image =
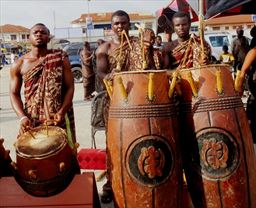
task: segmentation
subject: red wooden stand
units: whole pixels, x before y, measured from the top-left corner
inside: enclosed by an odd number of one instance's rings
[[[0,207],[22,207],[31,208],[29,207],[38,208],[46,207],[51,208],[59,207],[72,208],[80,207],[87,208],[99,208],[100,206],[97,189],[95,181],[94,173],[83,173],[75,176],[71,183],[65,190],[58,194],[53,196],[47,197],[35,197],[30,195],[23,190],[17,183],[13,177],[4,177],[0,178]]]

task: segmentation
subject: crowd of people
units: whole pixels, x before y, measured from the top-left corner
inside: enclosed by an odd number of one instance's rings
[[[84,93],[84,100],[88,101],[92,99],[94,90],[98,92],[105,89],[103,82],[104,79],[111,81],[116,72],[124,71],[168,69],[171,72],[185,68],[196,67],[211,63],[211,49],[207,42],[203,42],[203,52],[199,36],[190,33],[191,20],[189,14],[182,12],[178,12],[173,15],[172,23],[174,31],[177,35],[177,39],[163,44],[161,36],[155,36],[154,31],[146,28],[140,28],[144,36],[136,37],[129,35],[130,19],[128,14],[125,11],[119,10],[113,13],[111,20],[112,28],[114,35],[110,41],[99,40],[97,51],[91,51],[89,43],[85,42],[80,54],[82,65]],[[50,39],[50,30],[43,24],[40,23],[33,26],[30,31],[31,51],[27,53],[14,62],[10,71],[11,76],[10,89],[10,94],[12,106],[20,121],[20,135],[30,128],[38,126],[47,120],[53,120],[57,122],[59,126],[65,129],[66,125],[65,114],[69,118],[71,125],[73,142],[75,142],[75,127],[72,103],[74,91],[74,83],[70,65],[66,54],[61,50],[51,50],[47,49],[47,44]],[[256,36],[255,27],[253,27],[251,34],[253,38],[251,45],[243,35],[243,31],[240,27],[237,31],[237,37],[232,44],[230,53],[227,46],[223,46],[223,53],[220,57],[220,62],[233,66],[235,70],[241,70],[239,90],[243,91],[243,81],[247,73],[250,77],[251,83],[255,82],[254,76],[256,55],[255,40]],[[256,121],[255,117],[256,101],[255,97],[256,87],[250,87],[251,95],[247,109],[253,131],[255,143],[256,134],[255,129]],[[107,203],[112,200],[111,180],[107,177],[107,182],[103,188],[102,201]],[[104,113],[103,117],[107,126],[109,104],[110,100],[107,96],[104,106]],[[21,92],[22,83],[25,88],[24,92],[25,102],[22,101]]]

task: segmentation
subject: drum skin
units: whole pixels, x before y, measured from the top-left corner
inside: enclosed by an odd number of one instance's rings
[[[70,147],[67,142],[65,131],[58,127],[48,126],[48,137],[47,135],[45,126],[41,126],[33,129],[28,133],[21,135],[15,145],[16,147],[16,154],[17,170],[16,179],[23,189],[29,193],[36,196],[50,196],[64,190],[74,177],[75,173],[79,172],[76,159]],[[35,138],[30,137],[32,133]]]
[[[159,71],[147,71],[125,72],[116,74],[114,78],[112,99],[110,104],[108,126],[107,143],[109,162],[111,165],[111,178],[115,207],[126,208],[152,208],[181,207],[182,175],[181,160],[178,141],[178,125],[175,106],[168,97],[169,82],[166,71],[163,70]],[[152,83],[153,87],[149,89],[149,73],[153,73]],[[153,91],[153,100],[149,99],[148,91]],[[121,78],[123,86],[120,86],[120,78]],[[125,89],[125,94],[122,90]]]
[[[226,65],[210,65],[199,68],[188,69],[180,71],[180,77],[179,88],[182,93],[180,107],[180,121],[183,127],[181,128],[182,154],[187,181],[194,207],[221,208],[251,208],[256,207],[256,163],[253,146],[253,142],[246,114],[240,96],[234,91],[234,82],[230,73],[230,68]],[[194,88],[188,75],[191,72],[193,76]],[[197,90],[193,95],[193,89]]]

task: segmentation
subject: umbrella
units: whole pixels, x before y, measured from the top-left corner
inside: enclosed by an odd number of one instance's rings
[[[243,14],[256,14],[256,0],[202,0],[204,5],[204,19],[209,19],[215,17]],[[199,1],[197,0],[172,0],[167,7],[157,11],[158,20],[158,24],[157,33],[169,30],[167,25],[171,28],[171,24],[167,24],[167,23],[171,23],[171,20],[174,13],[178,11],[181,11],[190,13],[191,19],[193,21],[198,21]],[[165,18],[167,19],[165,24],[161,24]]]

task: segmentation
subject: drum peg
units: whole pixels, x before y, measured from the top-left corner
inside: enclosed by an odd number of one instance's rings
[[[148,88],[148,97],[149,101],[153,101],[154,95],[154,84],[153,80],[154,76],[154,73],[149,73],[149,77]]]
[[[216,76],[217,90],[218,94],[222,94],[223,92],[223,88],[222,81],[221,77],[222,79],[221,72],[219,69],[217,72],[216,70]]]
[[[36,180],[37,179],[36,170],[30,170],[29,169],[28,174],[31,180]]]
[[[168,93],[169,98],[171,99],[173,95],[174,90],[176,85],[177,76],[177,72],[174,72],[173,74],[173,78],[172,78]]]
[[[119,86],[121,93],[122,96],[125,102],[127,102],[128,101],[128,97],[125,87],[123,83],[123,81],[121,77],[118,77],[117,80],[117,82]]]
[[[195,82],[193,78],[192,73],[190,70],[187,74],[187,78],[189,83],[194,97],[197,97],[198,96],[198,92],[196,87]]]
[[[65,168],[65,163],[63,162],[62,161],[59,165],[59,172],[62,173],[65,171],[66,167]]]
[[[111,101],[112,99],[112,87],[109,82],[105,79],[103,79],[103,81],[105,85],[107,92],[110,98]]]

